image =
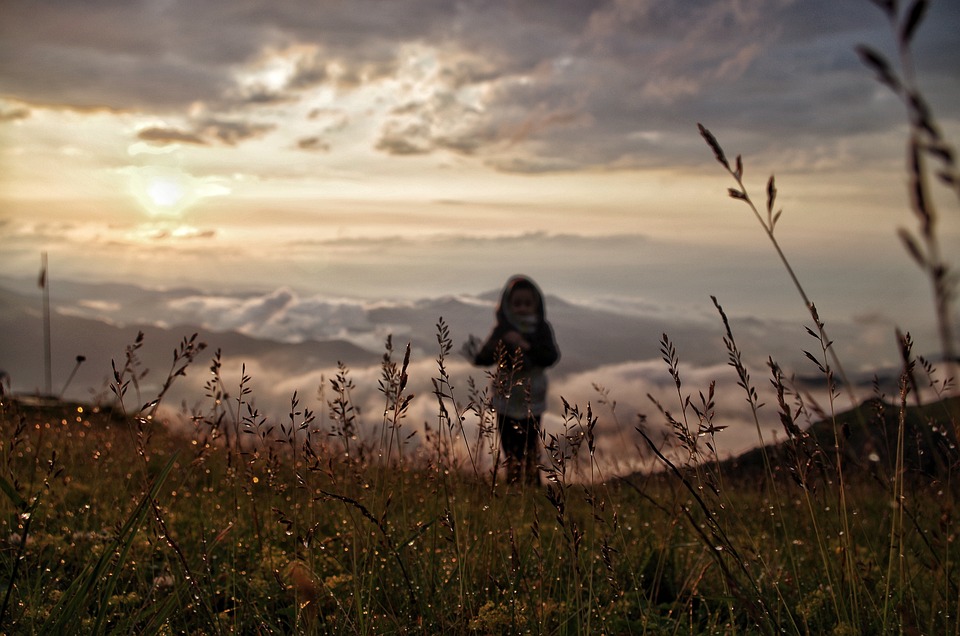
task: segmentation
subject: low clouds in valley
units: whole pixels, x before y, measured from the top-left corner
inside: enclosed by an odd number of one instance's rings
[[[147,335],[138,356],[148,374],[139,382],[137,399],[145,402],[155,395],[170,366],[170,352],[194,332],[208,345],[167,400],[167,407],[186,422],[190,413],[210,408],[204,387],[215,351],[220,351],[221,371],[227,391],[238,395],[241,370],[251,378],[249,399],[264,416],[276,423],[287,419],[294,394],[301,404],[326,418],[331,380],[338,372],[338,363],[345,365],[355,386],[351,396],[362,411],[363,430],[368,433],[379,425],[385,399],[378,389],[385,342],[390,335],[398,363],[408,342],[411,346],[410,392],[415,393],[406,424],[413,431],[436,423],[438,410],[432,379],[438,377],[438,321],[447,324],[454,348],[445,361],[462,409],[471,401],[468,378],[481,389],[488,383],[484,370],[471,367],[458,351],[469,335],[485,336],[492,323],[495,293],[404,302],[327,301],[282,289],[261,295],[209,296],[187,289],[159,291],[117,286],[87,286],[62,283],[54,317],[55,391],[66,378],[76,354],[88,358],[65,394],[78,399],[110,399],[111,359],[122,367],[125,352],[141,329]],[[683,408],[661,351],[664,334],[678,351],[683,396],[695,401],[715,382],[717,423],[729,427],[716,441],[720,453],[733,454],[757,444],[757,432],[744,409],[744,397],[734,372],[726,363],[721,319],[680,319],[636,312],[631,315],[574,304],[550,295],[547,308],[562,351],[561,361],[551,372],[551,398],[545,429],[556,435],[564,429],[562,399],[585,410],[588,404],[598,416],[597,439],[611,470],[635,469],[645,456],[635,429],[640,414],[648,415],[647,426],[658,438],[667,429],[655,401],[677,416]],[[815,377],[813,366],[803,360],[802,348],[814,346],[788,323],[753,321],[740,317],[732,322],[759,391],[771,402],[766,361],[770,355],[792,373]],[[22,359],[12,380],[15,390],[28,393],[39,388],[42,360],[35,354],[40,344],[39,314],[30,309],[30,297],[7,291],[3,296],[3,326],[8,335],[0,359]],[[855,325],[836,325],[848,353],[864,350],[871,333]],[[770,406],[764,434],[768,442],[775,436],[776,417]],[[865,375],[858,393],[869,398],[871,375]],[[475,435],[476,420],[467,418],[467,436]]]

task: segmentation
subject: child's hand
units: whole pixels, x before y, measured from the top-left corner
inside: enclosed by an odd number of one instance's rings
[[[529,343],[518,331],[507,331],[502,338],[503,342],[511,348],[511,349],[519,347],[523,351],[527,351],[531,348]]]
[[[482,340],[471,334],[461,348],[461,352],[466,358],[472,362],[474,361],[479,353],[482,346]]]

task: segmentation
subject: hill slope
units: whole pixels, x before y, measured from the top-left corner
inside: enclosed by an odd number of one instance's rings
[[[763,451],[767,454],[774,471],[799,478],[804,470],[812,470],[819,465],[832,465],[836,463],[836,448],[839,440],[841,466],[846,470],[861,470],[883,476],[893,475],[896,468],[900,429],[900,408],[875,398],[864,402],[857,408],[838,414],[835,423],[828,419],[819,421],[800,433],[783,442],[748,451],[723,463],[723,469],[747,475],[764,473]],[[960,421],[960,397],[952,397],[939,402],[907,407],[904,413],[902,455],[904,469],[908,472],[918,472],[930,475],[941,475],[960,461],[956,439],[956,426]]]

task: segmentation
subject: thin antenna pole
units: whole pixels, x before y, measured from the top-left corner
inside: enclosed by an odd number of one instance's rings
[[[43,325],[44,347],[45,379],[45,395],[52,395],[51,346],[50,311],[49,289],[48,278],[48,263],[47,252],[42,252],[42,265],[39,283],[42,289],[43,303]]]

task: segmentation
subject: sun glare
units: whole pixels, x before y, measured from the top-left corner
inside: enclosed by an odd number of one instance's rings
[[[176,207],[184,198],[186,194],[181,183],[175,180],[162,177],[151,179],[151,181],[146,191],[147,196],[155,207],[163,209],[171,209]]]
[[[190,176],[176,169],[167,168],[150,167],[132,171],[130,185],[131,192],[143,209],[152,217],[178,218],[198,199],[198,193]]]
[[[127,149],[131,157],[136,157],[135,163],[116,170],[126,180],[128,191],[150,218],[162,220],[179,219],[189,209],[205,198],[228,195],[232,190],[221,178],[197,178],[180,167],[179,145],[157,147],[142,143],[135,143]]]

